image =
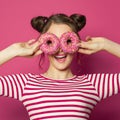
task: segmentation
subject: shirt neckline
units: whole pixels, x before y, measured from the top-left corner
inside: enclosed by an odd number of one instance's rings
[[[55,79],[47,77],[42,74],[40,74],[40,76],[48,80],[57,81],[64,81],[65,82],[66,81],[75,79],[77,76],[78,75],[73,75],[72,77],[64,79]]]

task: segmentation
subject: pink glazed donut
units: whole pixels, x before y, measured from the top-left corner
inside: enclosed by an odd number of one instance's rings
[[[46,34],[42,34],[39,39],[40,39],[41,42],[42,40],[42,46],[41,44],[40,48],[44,53],[49,54],[54,54],[58,51],[60,44],[59,45],[59,40],[54,34],[50,33],[44,33]]]
[[[66,53],[73,53],[77,51],[78,49],[77,42],[78,44],[80,40],[79,39],[79,38],[76,33],[72,32],[67,32],[62,35],[60,41],[61,39],[61,46],[62,50]]]

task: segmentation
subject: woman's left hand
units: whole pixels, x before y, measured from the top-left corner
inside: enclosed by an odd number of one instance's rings
[[[106,38],[102,37],[87,37],[86,40],[86,42],[82,41],[78,44],[79,48],[78,52],[82,53],[83,54],[88,54],[88,55],[98,52],[102,50],[104,50],[104,43],[106,42],[104,42]]]

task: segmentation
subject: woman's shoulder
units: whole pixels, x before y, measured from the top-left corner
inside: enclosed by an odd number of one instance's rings
[[[38,75],[31,73],[11,73],[7,74],[3,75],[4,74],[0,75],[0,79],[23,79],[30,80],[28,79],[34,77],[34,78],[38,76]]]
[[[120,73],[86,73],[88,74],[79,75],[76,77],[81,78],[94,79],[95,79],[102,78],[100,79],[104,78],[117,77],[119,77],[120,79]]]

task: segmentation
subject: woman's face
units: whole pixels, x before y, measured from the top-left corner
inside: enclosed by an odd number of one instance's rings
[[[69,68],[74,56],[74,54],[70,54],[66,53],[63,52],[61,48],[56,54],[50,55],[48,57],[50,62],[50,66],[56,69],[61,71],[64,70],[69,69]],[[48,32],[55,34],[59,39],[63,33],[67,32],[71,32],[72,30],[68,25],[64,24],[52,24],[48,30],[47,32]]]

